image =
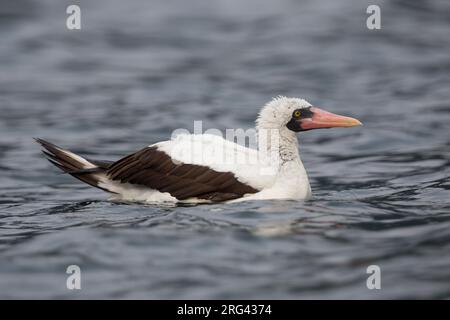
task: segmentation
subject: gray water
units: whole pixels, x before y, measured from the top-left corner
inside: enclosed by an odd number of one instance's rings
[[[450,298],[450,132],[450,4],[447,0],[421,1],[262,1],[258,0],[182,1],[76,1],[82,9],[82,30],[70,31],[65,28],[66,7],[75,1],[1,0],[0,11],[0,298],[353,298]],[[115,160],[146,145],[169,138],[175,128],[193,129],[193,120],[203,120],[203,128],[251,128],[260,106],[279,94],[303,98],[327,110],[359,118],[365,127],[311,131],[299,134],[301,156],[310,177],[314,198],[309,201],[270,201],[178,207],[112,203],[102,191],[91,188],[64,174],[45,161],[32,137],[45,138],[88,157]],[[382,30],[366,29],[367,5],[378,4],[381,8]],[[73,263],[81,268],[81,290],[66,289],[66,268]],[[367,267],[374,264],[381,268],[381,290],[370,290],[366,287]]]

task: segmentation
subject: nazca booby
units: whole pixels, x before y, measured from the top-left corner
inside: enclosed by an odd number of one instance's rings
[[[181,134],[170,140],[156,143],[146,147],[117,161],[100,161],[84,158],[41,139],[35,139],[44,149],[43,151],[49,161],[65,172],[90,185],[111,193],[115,200],[153,202],[210,202],[273,199],[307,199],[312,195],[307,175],[300,158],[296,133],[320,128],[349,127],[362,125],[357,119],[338,115],[319,109],[303,99],[284,97],[280,96],[267,103],[261,110],[256,121],[256,130],[258,138],[258,148],[248,148],[215,135],[205,134]]]

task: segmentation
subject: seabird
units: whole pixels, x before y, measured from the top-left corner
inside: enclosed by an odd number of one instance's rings
[[[275,199],[308,199],[312,194],[306,171],[300,158],[296,133],[320,128],[349,127],[362,125],[357,119],[334,114],[315,107],[303,99],[278,96],[268,103],[262,108],[256,121],[256,135],[258,139],[258,146],[254,148],[245,147],[216,135],[206,134],[181,134],[169,140],[150,145],[117,161],[103,161],[88,159],[41,139],[35,139],[43,148],[43,152],[49,161],[66,173],[90,185],[111,193],[114,200],[153,202],[212,202]]]

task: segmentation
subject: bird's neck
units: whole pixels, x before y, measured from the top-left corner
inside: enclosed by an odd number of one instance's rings
[[[300,158],[298,140],[296,134],[286,128],[286,130],[279,130],[276,132],[270,133],[271,130],[258,130],[258,136],[259,152],[262,157],[269,157],[269,172],[274,175],[273,185],[270,187],[270,191],[287,198],[308,198],[311,194],[311,190],[306,171]]]
[[[278,129],[272,129],[258,128],[258,144],[259,150],[265,152],[272,158],[279,161],[278,162],[280,166],[284,163],[293,161],[297,162],[301,160],[300,159],[298,148],[298,140],[296,134],[292,131],[286,128]]]

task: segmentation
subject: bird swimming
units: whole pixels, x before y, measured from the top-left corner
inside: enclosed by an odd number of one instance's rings
[[[300,158],[297,133],[315,129],[339,127],[352,127],[361,125],[360,121],[354,118],[333,114],[312,105],[303,99],[280,96],[270,101],[262,108],[256,121],[256,131],[258,139],[258,148],[249,148],[212,134],[181,134],[169,140],[152,144],[117,161],[96,160],[85,158],[42,139],[35,139],[43,148],[43,152],[49,161],[66,173],[92,186],[99,188],[112,194],[112,200],[147,202],[212,202],[277,199],[307,199],[311,197],[311,190],[306,171]]]

